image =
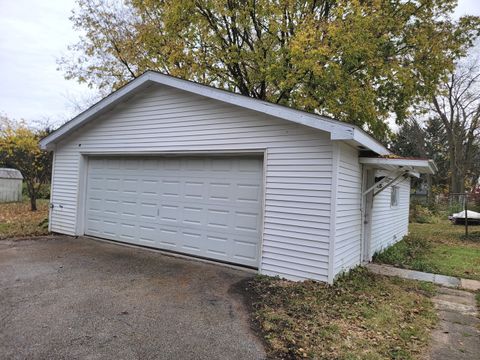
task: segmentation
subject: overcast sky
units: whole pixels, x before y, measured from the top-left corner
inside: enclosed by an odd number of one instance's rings
[[[75,0],[0,0],[0,113],[16,119],[22,118],[30,122],[47,120],[59,124],[74,115],[69,99],[89,97],[92,91],[72,80],[65,80],[62,72],[57,71],[56,59],[67,53],[67,46],[78,41],[78,34],[73,30],[69,17],[75,5]],[[459,0],[457,15],[469,14],[480,15],[480,0]]]

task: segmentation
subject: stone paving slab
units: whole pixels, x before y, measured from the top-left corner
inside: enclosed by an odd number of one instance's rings
[[[467,290],[474,291],[480,291],[480,281],[468,279],[461,279],[461,283],[460,287]]]
[[[430,347],[426,358],[432,360],[480,360],[480,323],[475,296],[471,291],[480,290],[480,281],[461,279],[454,277],[440,275],[376,264],[368,264],[367,268],[374,273],[387,276],[395,276],[403,278],[431,282],[441,286],[433,299],[439,319],[439,323],[432,333]],[[461,290],[457,288],[463,288],[470,291]]]
[[[431,345],[428,354],[428,359],[435,360],[478,360],[480,352],[480,320],[478,317],[475,295],[470,292],[457,290],[441,287],[433,299],[439,318],[439,325],[432,331]]]
[[[460,288],[471,291],[476,291],[480,290],[480,281],[467,279],[462,279],[454,277],[406,269],[397,268],[389,265],[376,264],[370,263],[366,267],[371,271],[377,274],[389,276],[397,276],[403,278],[415,280],[431,282],[441,286],[452,288]]]

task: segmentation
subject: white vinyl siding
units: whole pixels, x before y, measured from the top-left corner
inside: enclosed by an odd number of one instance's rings
[[[357,150],[345,144],[338,144],[339,156],[337,180],[336,212],[335,225],[334,276],[361,263],[361,233],[362,229],[361,222],[362,171],[359,163]]]
[[[77,226],[77,209],[81,208],[82,190],[79,186],[82,182],[81,153],[129,154],[164,153],[195,153],[208,152],[220,154],[239,151],[265,152],[265,188],[262,260],[260,266],[262,274],[279,275],[293,280],[311,279],[327,281],[330,232],[330,214],[332,167],[332,144],[328,134],[270,116],[164,86],[154,85],[87,125],[56,146],[52,200],[55,206],[52,211],[51,228],[54,232],[81,235],[83,230]]]
[[[50,231],[70,235],[76,235],[77,205],[77,200],[79,176],[79,153],[70,151],[55,151],[54,161],[52,170],[54,175],[52,178],[51,193],[51,202],[54,206],[50,211]]]
[[[410,178],[407,178],[396,184],[399,192],[398,203],[396,206],[391,206],[391,186],[387,188],[373,198],[372,220],[370,257],[399,241],[408,233],[409,202],[410,198]]]

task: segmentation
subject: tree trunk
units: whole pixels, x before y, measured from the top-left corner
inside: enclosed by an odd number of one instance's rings
[[[464,160],[462,157],[462,147],[463,145],[461,141],[454,131],[450,133],[447,128],[447,141],[449,156],[450,183],[450,193],[463,193],[465,188],[465,177]]]
[[[458,185],[458,173],[456,165],[456,159],[455,142],[453,134],[449,133],[448,134],[449,161],[450,179],[450,193],[457,193],[459,192]]]
[[[36,196],[32,195],[30,197],[31,211],[37,211]]]
[[[426,175],[427,185],[427,205],[429,206],[433,206],[434,204],[434,199],[432,189],[433,182],[432,175],[428,174]]]
[[[452,175],[451,184],[451,188],[450,192],[453,193],[463,193],[465,188],[464,185],[464,175],[462,171],[456,167],[452,168],[452,172],[451,177]]]

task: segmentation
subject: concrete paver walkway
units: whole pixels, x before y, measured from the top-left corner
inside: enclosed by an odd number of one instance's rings
[[[474,293],[452,288],[460,288],[472,291],[480,291],[480,281],[470,280],[398,268],[390,266],[375,264],[368,264],[366,268],[375,273],[387,276],[395,276],[408,279],[432,282],[441,286],[432,300],[435,305],[439,319],[439,325],[433,330],[430,347],[426,358],[433,360],[480,360],[480,322]]]
[[[439,323],[432,333],[431,343],[427,359],[434,360],[478,360],[480,357],[480,320],[477,313],[477,307],[474,294],[470,292],[441,287],[433,299],[439,318]]]
[[[471,291],[480,291],[480,281],[465,279],[442,275],[412,270],[397,268],[392,266],[369,263],[366,267],[374,273],[389,276],[397,276],[403,278],[415,280],[431,282],[441,286],[452,288],[459,288]]]

